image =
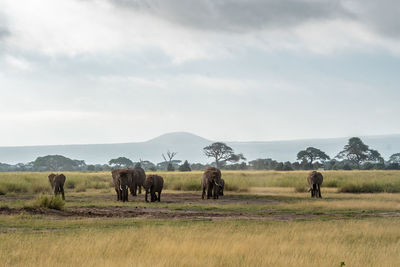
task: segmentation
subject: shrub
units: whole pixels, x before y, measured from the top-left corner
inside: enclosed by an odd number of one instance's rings
[[[340,187],[338,191],[342,193],[376,193],[383,192],[385,191],[383,186],[379,184],[375,183],[365,183],[363,184],[346,184]]]
[[[41,193],[51,193],[51,189],[49,185],[38,184],[34,184],[33,186],[32,184],[32,192],[36,194]]]
[[[323,182],[323,186],[328,187],[334,187],[334,188],[338,187],[338,181],[336,180],[328,180],[330,181]]]
[[[6,194],[6,190],[4,186],[2,185],[0,185],[0,195],[5,195]]]
[[[75,188],[75,192],[86,192],[86,185],[84,184],[78,184]]]
[[[298,184],[294,187],[294,191],[300,193],[308,192],[308,188],[304,185],[302,184]]]
[[[70,189],[74,189],[76,185],[76,181],[72,180],[66,180],[65,185],[66,188]]]
[[[37,196],[33,204],[34,207],[46,208],[51,209],[59,210],[63,210],[65,203],[61,198],[60,196],[54,197],[55,196],[49,197],[45,195],[40,195],[42,196]]]
[[[27,193],[28,191],[28,185],[19,183],[4,183],[6,184],[2,184],[1,186],[3,189],[4,194],[13,193]]]

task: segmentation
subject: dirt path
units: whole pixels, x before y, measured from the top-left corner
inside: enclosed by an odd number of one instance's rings
[[[265,210],[260,214],[251,214],[250,212],[228,211],[221,211],[213,209],[207,209],[199,210],[190,208],[190,205],[208,205],[247,204],[251,205],[258,204],[270,204],[279,203],[283,201],[271,197],[252,195],[228,195],[216,200],[211,199],[207,200],[202,200],[200,195],[195,193],[167,193],[162,195],[161,203],[170,204],[180,204],[185,205],[185,209],[163,208],[156,208],[148,204],[147,208],[140,204],[138,208],[132,203],[144,203],[144,196],[142,195],[135,197],[130,196],[130,200],[127,206],[112,206],[117,202],[114,195],[75,195],[67,196],[67,201],[74,205],[68,207],[61,211],[49,209],[35,208],[20,208],[22,209],[4,207],[0,207],[0,215],[14,215],[23,213],[37,215],[42,215],[60,218],[77,217],[86,217],[93,218],[97,217],[112,218],[138,218],[161,219],[209,219],[213,220],[236,219],[241,219],[260,220],[267,219],[271,220],[288,221],[299,219],[325,218],[336,219],[340,219],[344,218],[344,214],[339,213],[335,214],[330,213],[312,214],[304,213],[304,214]],[[400,217],[400,212],[371,212],[354,214],[354,218],[369,217]],[[84,202],[96,203],[96,201],[105,201],[110,202],[110,206],[100,207],[84,207],[78,205]],[[6,200],[21,199],[21,197],[11,196],[0,196],[0,200]],[[25,196],[22,198],[28,200],[35,198],[32,196]]]

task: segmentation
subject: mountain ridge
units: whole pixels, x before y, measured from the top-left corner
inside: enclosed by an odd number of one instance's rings
[[[101,163],[106,163],[113,158],[124,156],[136,161],[140,159],[155,162],[159,162],[163,161],[161,154],[169,150],[178,152],[176,159],[187,160],[190,162],[199,162],[204,163],[213,161],[204,156],[202,148],[214,142],[195,134],[187,132],[170,132],[145,141],[139,142],[101,144],[85,144],[29,146],[20,146],[0,147],[0,162],[5,163],[14,164],[22,162],[26,163],[34,160],[40,156],[59,154],[74,159],[78,159],[85,160],[88,164]],[[248,160],[252,160],[258,158],[272,158],[281,161],[292,161],[296,160],[297,152],[310,146],[316,147],[326,152],[329,156],[334,157],[344,147],[349,137],[332,138],[303,139],[268,141],[221,141],[226,143],[234,149],[236,153],[243,153]],[[391,134],[388,135],[361,136],[362,140],[372,148],[378,150],[386,159],[392,154],[400,152],[400,134]]]

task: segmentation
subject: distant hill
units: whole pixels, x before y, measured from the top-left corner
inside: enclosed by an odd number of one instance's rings
[[[145,142],[110,144],[63,145],[41,146],[0,147],[0,162],[12,164],[19,163],[26,163],[34,160],[39,156],[59,154],[74,159],[78,159],[85,160],[87,164],[100,163],[106,163],[113,158],[124,156],[136,161],[140,158],[144,160],[149,160],[155,163],[163,161],[161,154],[169,150],[178,152],[176,159],[187,160],[190,162],[199,162],[203,163],[212,161],[203,155],[202,148],[214,142],[193,134],[184,132],[174,132],[165,134]],[[248,160],[252,160],[258,158],[272,158],[279,161],[292,161],[296,160],[297,152],[309,146],[314,146],[324,151],[333,158],[340,151],[347,142],[348,138],[333,138],[331,139],[317,139],[282,141],[256,142],[225,142],[229,145],[238,153],[243,153]],[[386,160],[392,154],[400,152],[400,135],[384,135],[382,136],[369,136],[361,137],[364,142],[372,148],[378,150]]]

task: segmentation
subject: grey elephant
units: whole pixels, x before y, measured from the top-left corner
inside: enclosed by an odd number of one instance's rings
[[[48,177],[50,185],[51,185],[52,190],[54,190],[54,177],[57,175],[53,173],[51,173]]]
[[[201,184],[202,182],[202,199],[204,199],[206,191],[207,189],[207,199],[211,198],[212,195],[214,199],[218,199],[219,191],[221,180],[221,171],[217,168],[213,167],[209,167],[207,168],[206,168],[203,174]]]
[[[151,198],[151,202],[157,201],[160,202],[161,198],[161,193],[163,188],[164,180],[161,176],[155,175],[148,175],[145,180],[143,186],[145,190],[145,201],[148,202],[148,193],[150,193]],[[155,194],[158,193],[158,196]]]
[[[224,196],[224,187],[225,183],[224,179],[221,178],[220,181],[218,189],[218,195],[220,196]]]
[[[131,195],[135,196],[137,195],[137,191],[138,189],[138,193],[141,194],[141,188],[146,178],[146,175],[144,170],[140,167],[136,167],[132,169],[129,169],[129,184]]]
[[[62,199],[65,200],[64,187],[64,185],[66,178],[64,174],[55,174],[53,173],[48,176],[48,177],[50,184],[54,192],[55,196],[56,196],[61,193],[62,195]]]
[[[128,197],[129,179],[129,170],[127,169],[118,169],[112,171],[112,176],[115,189],[115,190],[117,194],[117,201],[124,201],[122,202],[128,201]]]
[[[321,192],[320,188],[323,182],[323,177],[321,173],[316,171],[313,171],[308,175],[307,180],[310,187],[309,191],[311,191],[311,197],[321,198]]]

